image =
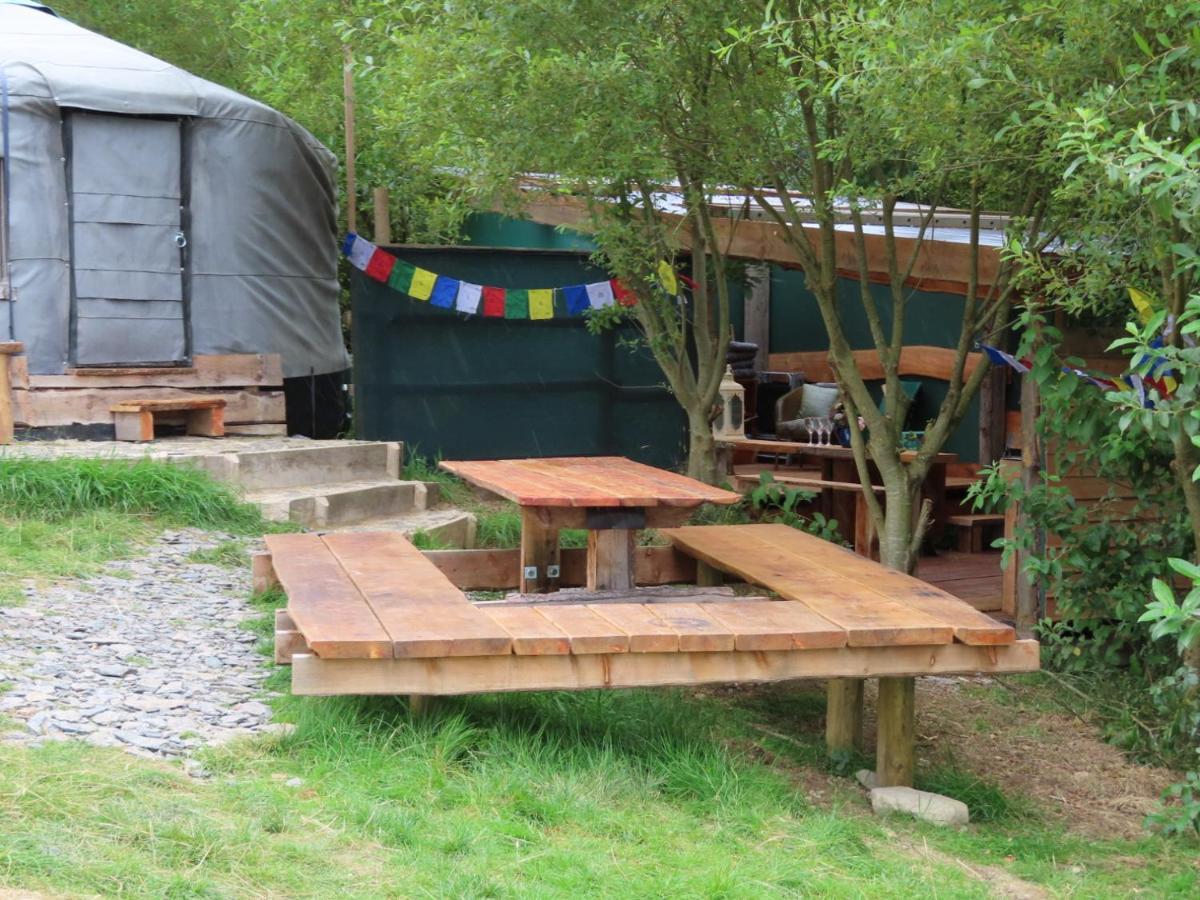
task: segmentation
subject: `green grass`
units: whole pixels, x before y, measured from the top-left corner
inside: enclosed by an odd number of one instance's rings
[[[231,489],[195,469],[147,460],[45,459],[0,458],[0,605],[13,605],[23,601],[22,581],[28,578],[38,582],[90,574],[106,561],[129,557],[162,527],[196,527],[247,536],[291,527],[264,522],[255,506],[243,503]],[[232,564],[234,553],[230,547],[220,547],[208,561]]]
[[[249,564],[249,553],[244,543],[237,539],[222,541],[210,548],[203,548],[193,551],[186,557],[187,561],[195,563],[214,565],[236,570],[246,568]]]

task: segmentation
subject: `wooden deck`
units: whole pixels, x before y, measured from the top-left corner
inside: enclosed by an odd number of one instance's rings
[[[981,611],[996,614],[1002,610],[1002,571],[1000,565],[1001,551],[986,551],[979,553],[966,553],[955,551],[941,551],[935,556],[921,557],[917,575],[920,579],[960,599]]]

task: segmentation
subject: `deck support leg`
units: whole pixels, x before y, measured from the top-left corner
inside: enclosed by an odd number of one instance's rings
[[[559,583],[558,568],[560,564],[559,529],[552,526],[548,510],[537,507],[522,507],[520,592],[524,594],[539,594],[557,591]],[[553,566],[554,577],[550,577]]]
[[[588,531],[587,578],[586,586],[588,591],[613,590],[632,590],[635,585],[635,532],[631,529],[603,529]]]
[[[409,714],[411,718],[417,718],[428,714],[432,706],[433,697],[429,695],[419,694],[409,694],[408,699]]]
[[[878,786],[913,786],[915,770],[915,677],[880,677],[877,710],[877,746],[876,777]]]
[[[863,696],[864,680],[856,678],[837,678],[828,680],[827,687],[826,737],[827,753],[859,750],[863,749]]]
[[[724,585],[724,573],[720,570],[701,560],[697,560],[696,565],[696,578],[695,582],[696,586],[713,587]]]

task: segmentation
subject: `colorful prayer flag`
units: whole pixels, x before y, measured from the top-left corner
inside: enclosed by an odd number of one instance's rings
[[[482,288],[483,314],[489,317],[504,317],[506,305],[505,289],[492,286],[486,286]]]
[[[586,287],[582,285],[575,285],[561,288],[566,302],[568,314],[572,316],[581,315],[590,308],[590,301]]]
[[[418,300],[425,301],[429,300],[437,277],[435,273],[416,266],[408,293],[412,297]]]
[[[1132,286],[1128,288],[1129,296],[1143,324],[1147,323],[1153,315],[1155,311],[1156,301],[1151,295]]]
[[[448,309],[454,308],[458,296],[460,283],[458,280],[444,276],[438,275],[429,300],[433,306]]]
[[[455,308],[460,312],[471,314],[476,314],[479,310],[482,290],[482,286],[464,281],[460,283]]]
[[[585,289],[589,299],[590,306],[597,309],[607,307],[613,305],[614,301],[614,295],[611,283],[608,281],[604,281],[585,285]]]
[[[348,257],[352,251],[355,241],[358,237],[356,233],[351,232],[346,234],[341,249],[342,254]]]
[[[376,249],[374,245],[357,235],[354,235],[352,245],[349,253],[347,254],[349,262],[356,268],[364,271]]]
[[[389,287],[401,293],[408,294],[410,289],[415,270],[415,266],[402,260],[397,259],[388,280]]]
[[[626,287],[622,282],[617,279],[611,279],[610,284],[616,301],[622,306],[629,307],[635,305],[637,301],[636,295]]]
[[[365,275],[386,284],[396,263],[396,257],[376,247],[364,270]]]
[[[554,291],[550,289],[537,289],[528,291],[529,309],[529,318],[536,320],[552,319],[554,315]]]
[[[1007,365],[1022,374],[1027,374],[1030,370],[1030,366],[1025,362],[1018,360],[1010,354],[997,348],[987,345],[981,345],[991,362],[1000,365]]]
[[[509,319],[525,319],[530,317],[529,291],[524,289],[508,289],[506,292],[504,318]]]
[[[659,280],[663,287],[672,297],[678,293],[678,284],[674,270],[667,261],[661,260],[658,265],[658,274]]]

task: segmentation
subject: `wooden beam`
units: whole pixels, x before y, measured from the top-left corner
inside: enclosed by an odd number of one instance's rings
[[[1035,671],[1039,665],[1039,644],[1027,639],[1007,645],[986,647],[958,644],[817,650],[644,653],[620,653],[587,655],[459,657],[437,659],[326,659],[300,654],[293,656],[293,693],[300,695],[396,695],[403,694],[458,695],[513,691],[645,687],[737,682],[760,683],[795,679],[1018,672]]]
[[[255,552],[250,555],[251,563],[252,593],[260,594],[278,586],[279,582],[274,570],[272,553],[267,552]]]
[[[635,583],[635,569],[634,558],[635,532],[630,529],[606,529],[588,531],[588,546],[586,586],[589,591],[619,590],[631,590]]]
[[[770,345],[770,267],[764,263],[746,266],[746,289],[743,319],[743,337],[745,341],[757,344],[758,348],[755,361],[755,369],[766,370]]]
[[[379,245],[390,245],[392,241],[389,207],[389,193],[387,187],[376,187],[373,191],[373,202],[374,242]]]
[[[558,590],[560,576],[559,571],[559,529],[553,526],[545,508],[522,507],[521,511],[522,523],[519,573],[519,588],[522,594],[544,594]]]
[[[833,678],[827,682],[826,745],[829,752],[846,752],[863,749],[863,694],[864,680],[856,678]]]
[[[1007,384],[1007,370],[1000,367],[992,367],[984,378],[979,394],[979,461],[981,465],[987,465],[1003,457],[1006,447],[1005,399]]]
[[[12,358],[22,353],[24,348],[21,342],[0,342],[0,445],[11,444],[14,438],[14,426],[15,418],[11,371],[10,372]]]
[[[477,549],[473,550],[438,550],[424,551],[426,556],[461,590],[509,590],[518,588],[521,558],[519,549]],[[634,548],[635,583],[639,585],[696,584],[696,560],[670,546],[649,546]],[[580,587],[586,585],[586,548],[565,548],[558,551],[561,570],[560,587]]]
[[[912,786],[915,772],[915,679],[911,677],[881,677],[879,681],[879,689],[877,707],[877,746],[876,779],[879,786]]]
[[[953,349],[928,345],[915,345],[902,348],[898,371],[901,376],[925,377],[948,381],[952,375],[956,353]],[[834,381],[834,374],[826,351],[799,351],[769,354],[767,368],[772,371],[784,371],[803,372],[808,381]],[[861,349],[853,351],[855,362],[864,380],[882,380],[885,376],[877,349]],[[964,365],[963,377],[968,379],[978,365],[986,363],[982,353],[969,353]]]
[[[66,426],[76,424],[113,424],[112,407],[131,400],[185,400],[197,397],[195,393],[178,388],[144,387],[98,388],[87,389],[17,390],[12,392],[16,403],[15,419],[17,423],[30,427]],[[226,401],[225,420],[233,424],[283,423],[286,418],[285,399],[282,391],[263,391],[250,389],[221,391],[205,390],[203,396],[220,398]]]

